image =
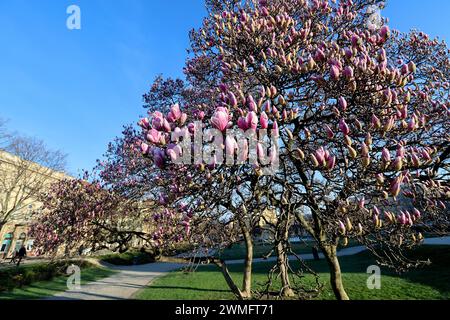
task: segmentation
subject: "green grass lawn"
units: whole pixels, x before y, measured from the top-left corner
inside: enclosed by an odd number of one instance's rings
[[[217,258],[225,260],[233,260],[244,259],[246,254],[246,249],[244,243],[237,243],[226,249],[216,254]],[[312,248],[315,244],[315,242],[299,242],[297,243],[291,243],[292,249],[296,254],[312,254]],[[271,252],[273,248],[273,246],[265,244],[255,244],[254,249],[254,258],[261,258]],[[347,247],[358,245],[358,243],[352,240]],[[276,252],[272,252],[272,256],[274,256]]]
[[[341,257],[341,264],[344,274],[344,283],[351,299],[358,300],[391,300],[406,299],[410,300],[419,299],[450,299],[450,246],[425,246],[414,252],[414,256],[423,259],[430,257],[432,265],[413,270],[405,274],[399,275],[383,269],[381,281],[381,290],[369,290],[366,285],[368,274],[366,274],[367,267],[376,263],[368,252],[353,256]],[[135,297],[139,299],[148,300],[185,299],[189,300],[206,299],[212,299],[216,300],[233,298],[220,272],[216,266],[201,266],[196,273],[186,274],[182,272],[174,272],[162,278],[157,279],[147,288],[137,293]],[[329,276],[327,265],[325,261],[308,261],[309,265],[320,274],[321,281],[326,286],[318,299],[335,299],[328,282]],[[254,276],[253,282],[255,287],[266,280],[266,272],[274,264],[270,263],[259,263],[254,265]],[[242,265],[230,265],[229,269],[234,279],[240,283]],[[307,276],[302,280],[311,284],[313,280],[312,276]]]
[[[52,296],[60,292],[67,290],[67,285],[66,283],[68,276],[58,276],[48,281],[44,281],[34,282],[27,286],[20,288],[13,289],[12,291],[6,292],[0,292],[0,300],[16,300],[18,299],[23,300],[40,299]],[[81,284],[85,284],[94,281],[107,277],[115,273],[115,271],[100,267],[89,267],[81,270]]]

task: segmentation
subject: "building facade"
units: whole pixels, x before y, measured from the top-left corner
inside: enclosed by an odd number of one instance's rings
[[[29,255],[33,255],[33,244],[34,240],[29,236],[29,228],[40,212],[42,205],[37,199],[39,192],[45,192],[48,187],[53,183],[59,180],[71,178],[63,173],[54,171],[35,163],[29,162],[4,151],[0,150],[0,259],[5,259],[10,257],[24,245]]]

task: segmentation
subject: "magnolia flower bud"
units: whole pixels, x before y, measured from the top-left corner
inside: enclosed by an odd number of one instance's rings
[[[313,154],[310,155],[311,162],[314,168],[315,166],[315,168],[319,167],[319,162],[315,155]]]
[[[247,122],[246,118],[242,117],[240,117],[237,122],[237,124],[239,128],[240,129],[244,131],[246,131],[248,129]]]
[[[379,118],[375,115],[372,115],[371,123],[372,127],[376,128],[377,129],[381,128],[381,122]]]
[[[351,158],[355,159],[357,156],[357,152],[353,147],[349,146],[346,148],[348,148],[349,154]]]
[[[257,109],[257,105],[252,95],[249,95],[247,98],[247,105],[250,111],[256,111]]]
[[[149,145],[145,143],[141,143],[140,149],[141,147],[141,152],[145,155],[147,155],[149,152]]]
[[[271,96],[273,98],[275,98],[277,96],[278,92],[276,87],[272,85],[270,88]]]
[[[398,177],[397,179],[395,179],[391,185],[390,190],[391,195],[394,197],[396,197],[400,194],[401,190],[401,181]]]
[[[254,130],[256,130],[258,125],[258,118],[255,112],[253,111],[252,111],[248,113],[246,120],[247,124],[247,128]]]
[[[367,144],[363,142],[362,144],[361,142],[361,154],[363,157],[367,157],[369,154],[369,149],[367,145],[365,145]]]
[[[352,231],[353,227],[353,226],[349,218],[347,216],[346,218],[346,229],[350,232]]]
[[[371,132],[367,133],[365,140],[365,144],[367,145],[370,150],[371,148],[371,146],[373,142],[373,141],[372,137],[370,133]]]
[[[180,125],[182,126],[186,123],[188,116],[186,113],[182,113],[182,114],[179,120]]]
[[[325,125],[325,129],[327,134],[327,136],[329,139],[333,139],[334,137],[334,133],[332,129],[327,125]]]
[[[262,112],[260,116],[260,124],[262,129],[267,129],[268,127],[268,117],[266,113],[264,112]]]
[[[229,90],[228,95],[229,103],[231,107],[236,108],[238,104],[238,103],[237,99],[234,93],[230,91]]]
[[[294,139],[293,134],[290,129],[286,128],[285,131],[287,134],[290,141],[292,141]]]
[[[320,49],[319,48],[316,52],[314,59],[317,61],[323,61],[325,59],[325,55],[323,51]]]
[[[298,149],[294,150],[294,157],[303,161],[305,159],[305,155],[304,153],[301,149]]]
[[[350,129],[345,120],[346,119],[341,119],[339,125],[339,127],[341,131],[344,135],[349,135],[350,131]]]
[[[332,156],[327,159],[327,167],[329,170],[333,170],[335,166],[336,162],[336,157],[334,156]]]
[[[374,214],[373,217],[373,221],[375,228],[379,228],[380,226],[380,220],[378,215],[376,214]]]
[[[354,76],[354,71],[352,67],[351,66],[347,66],[344,70],[344,76],[349,80],[351,80]]]
[[[353,145],[353,141],[352,140],[349,136],[345,136],[344,139],[344,144],[347,146],[351,146]]]
[[[345,235],[346,233],[346,228],[343,222],[339,220],[338,222],[339,228],[339,232],[341,235]]]
[[[363,228],[361,224],[362,223],[358,223],[358,234],[360,237],[363,233]]]
[[[387,148],[383,148],[382,153],[382,161],[385,163],[390,163],[391,159],[390,153],[388,149]]]
[[[418,209],[414,208],[413,211],[413,213],[416,218],[416,219],[420,219],[421,217],[421,213]]]
[[[363,157],[362,160],[363,167],[367,168],[370,165],[371,161],[370,157],[368,155],[367,157]]]
[[[333,80],[339,80],[340,76],[340,71],[338,67],[334,65],[333,65],[330,70],[330,75]]]
[[[390,28],[386,25],[381,28],[379,33],[382,38],[385,39],[389,37],[390,35]]]
[[[408,68],[409,72],[414,73],[416,72],[417,68],[414,62],[412,61],[408,64]]]
[[[401,157],[396,157],[396,158],[393,164],[393,169],[396,171],[401,171],[403,166],[403,161]]]
[[[383,175],[384,174],[379,173],[381,174],[377,174],[376,177],[377,182],[379,185],[383,185],[385,181],[385,179]]]
[[[344,97],[340,97],[339,100],[339,105],[341,109],[341,110],[345,112],[347,109],[348,104],[347,103],[346,99]]]

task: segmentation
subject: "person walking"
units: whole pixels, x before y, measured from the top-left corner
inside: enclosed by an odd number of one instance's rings
[[[20,266],[20,264],[23,259],[23,258],[27,256],[27,252],[25,246],[22,245],[22,246],[18,252],[17,255],[18,262],[17,260],[17,266]]]

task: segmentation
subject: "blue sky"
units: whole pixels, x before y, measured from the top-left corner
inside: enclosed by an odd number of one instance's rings
[[[107,143],[120,134],[122,125],[136,121],[144,112],[142,105],[142,96],[156,75],[162,73],[167,76],[180,76],[185,61],[189,30],[200,25],[205,12],[202,0],[26,0],[0,0],[0,38],[3,44],[0,51],[0,117],[8,119],[10,129],[41,138],[52,148],[60,149],[69,154],[69,170],[76,175],[80,169],[92,167],[105,150]],[[450,39],[450,0],[391,0],[383,15],[390,17],[390,25],[402,31],[418,28],[434,36],[441,35],[443,39]],[[74,3],[82,9],[82,29],[70,31],[66,27],[66,7]]]

